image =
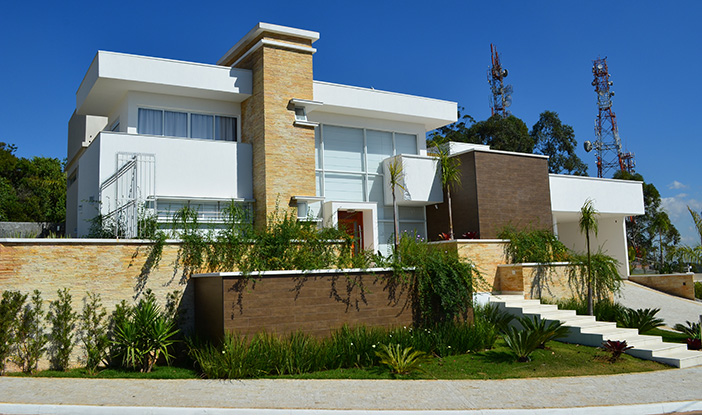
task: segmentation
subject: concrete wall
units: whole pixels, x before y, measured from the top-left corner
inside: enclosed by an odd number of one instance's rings
[[[65,229],[64,224],[60,223],[38,222],[0,222],[0,238],[28,238],[47,237],[51,232],[58,236],[63,235]]]
[[[695,299],[694,284],[694,273],[687,273],[685,274],[651,275],[633,275],[629,276],[629,280],[648,287],[673,295],[693,300]]]
[[[599,250],[619,261],[618,269],[621,277],[625,278],[629,273],[628,253],[627,248],[625,222],[623,217],[618,217],[598,215],[598,234],[591,233],[590,238],[590,246],[591,252],[595,253]],[[564,222],[558,221],[557,226],[557,236],[560,241],[570,249],[579,253],[585,253],[587,249],[585,235],[580,232],[578,221],[572,221]],[[558,213],[553,215],[558,217]]]
[[[413,322],[412,309],[407,287],[394,281],[391,270],[379,270],[374,272],[345,270],[318,270],[311,274],[297,271],[278,271],[263,273],[254,279],[235,273],[204,274],[194,276],[195,308],[195,325],[202,336],[218,338],[226,332],[234,331],[245,334],[252,334],[262,331],[284,334],[301,331],[317,336],[328,336],[331,331],[346,324],[389,327],[409,325]]]

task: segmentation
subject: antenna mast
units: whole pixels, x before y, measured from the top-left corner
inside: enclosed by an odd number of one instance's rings
[[[584,143],[586,151],[590,151],[594,148],[597,161],[598,177],[602,177],[612,168],[618,168],[622,171],[633,172],[635,167],[634,154],[629,152],[623,152],[616,121],[616,116],[612,108],[612,99],[614,92],[609,90],[613,83],[609,76],[606,57],[594,60],[592,70],[594,76],[593,85],[598,98],[598,113],[595,123],[595,135],[596,139],[594,143],[588,141]]]
[[[507,69],[502,68],[496,47],[491,43],[491,66],[488,70],[487,75],[491,90],[490,104],[493,115],[498,114],[505,118],[511,114],[507,109],[512,103],[512,85],[504,85],[504,79],[508,74]]]

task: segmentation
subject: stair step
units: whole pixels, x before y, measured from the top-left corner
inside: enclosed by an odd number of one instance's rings
[[[626,341],[628,345],[635,346],[626,353],[636,357],[656,361],[680,368],[702,365],[702,352],[688,351],[686,345],[677,343],[666,343],[658,336],[640,335],[637,329],[618,328],[614,322],[597,321],[593,316],[578,315],[572,310],[561,310],[555,305],[540,304],[539,300],[525,299],[523,295],[510,294],[506,295],[494,295],[489,298],[489,302],[494,304],[504,311],[515,316],[536,317],[541,320],[552,321],[560,321],[570,329],[568,336],[564,337],[560,341],[599,347],[603,341],[610,340]]]

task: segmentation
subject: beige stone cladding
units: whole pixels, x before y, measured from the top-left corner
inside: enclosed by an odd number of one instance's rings
[[[676,296],[693,300],[695,299],[694,286],[694,273],[687,273],[685,274],[651,275],[634,275],[627,277],[630,281]]]
[[[435,242],[430,243],[438,249],[457,251],[460,258],[471,260],[480,273],[485,282],[477,287],[477,291],[501,291],[496,286],[496,274],[499,265],[506,263],[505,248],[507,241],[501,240],[459,240]]]
[[[258,39],[272,39],[285,45],[265,43],[238,63],[237,67],[251,69],[253,77],[253,94],[242,105],[242,142],[252,143],[253,152],[253,191],[255,200],[255,213],[254,220],[257,226],[264,226],[268,215],[279,205],[282,209],[287,207],[292,196],[315,196],[316,190],[314,156],[314,128],[294,125],[294,111],[288,110],[288,102],[293,99],[313,100],[313,79],[312,50],[309,40],[264,33]],[[289,48],[284,45],[294,46]]]

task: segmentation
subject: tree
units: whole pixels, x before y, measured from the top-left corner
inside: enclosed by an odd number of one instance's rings
[[[459,121],[436,130],[431,134],[428,146],[435,146],[450,141],[489,145],[492,149],[528,153],[532,153],[534,146],[534,142],[530,135],[526,124],[520,119],[512,115],[505,118],[499,115],[495,115],[484,121],[475,122],[473,118],[468,115],[461,115],[459,110]],[[468,126],[469,121],[472,125]]]
[[[662,228],[655,224],[657,216],[659,223],[666,220],[658,214],[662,211],[660,194],[655,186],[650,183],[646,183],[641,174],[618,171],[612,177],[616,179],[631,180],[643,182],[644,214],[626,221],[627,240],[630,250],[635,254],[635,260],[640,262],[643,266],[650,264],[658,264],[658,272],[680,270],[683,264],[671,262],[676,252],[675,246],[680,242],[680,234],[665,214],[668,224]],[[659,257],[662,249],[664,260]]]
[[[446,191],[447,197],[449,220],[449,233],[450,239],[454,239],[451,193],[451,188],[460,184],[461,180],[460,159],[455,157],[451,158],[446,148],[439,148],[438,158],[441,171],[441,180],[442,188]]]
[[[31,159],[19,158],[15,156],[16,146],[0,142],[0,220],[7,221],[56,222],[63,222],[65,218],[66,177],[63,164],[60,160],[53,158],[35,157]]]
[[[532,128],[530,135],[535,144],[535,153],[545,155],[549,157],[549,173],[577,175],[583,176],[587,174],[587,165],[579,158],[575,152],[577,145],[573,128],[570,126],[561,122],[557,113],[550,111],[545,111],[540,114],[540,118]]]
[[[590,232],[593,231],[596,237],[598,232],[597,211],[593,205],[592,200],[588,199],[581,208],[579,224],[580,231],[585,234],[586,238],[587,254],[587,290],[588,312],[589,315],[593,315],[594,308],[593,305],[593,295],[592,278],[591,261],[590,238]]]
[[[696,246],[683,246],[678,248],[677,253],[680,258],[684,261],[693,263],[702,264],[702,216],[700,213],[696,212],[687,205],[687,208],[691,215],[697,232],[699,236],[700,240],[699,244]]]
[[[399,218],[398,207],[396,199],[396,186],[403,190],[405,190],[402,183],[403,171],[402,161],[399,156],[395,156],[392,161],[388,163],[389,174],[393,205],[394,235],[394,249],[393,253],[397,256],[398,255],[399,239]]]

